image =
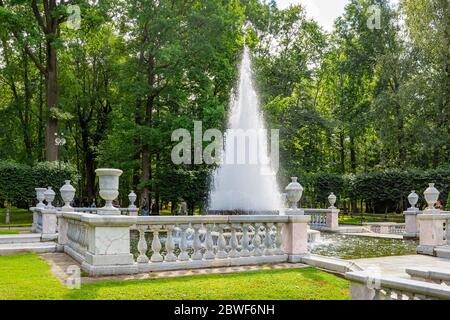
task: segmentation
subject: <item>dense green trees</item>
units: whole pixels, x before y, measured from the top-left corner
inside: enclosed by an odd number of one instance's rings
[[[299,175],[312,190],[324,190],[351,175],[362,175],[379,170],[426,170],[448,165],[450,158],[450,90],[449,5],[447,0],[401,0],[397,8],[387,0],[350,0],[344,13],[336,22],[334,32],[326,32],[315,22],[307,18],[301,5],[279,11],[275,1],[245,0],[184,0],[72,1],[38,0],[34,1],[0,0],[0,158],[32,165],[44,160],[55,160],[58,155],[53,134],[64,132],[68,143],[60,149],[59,159],[76,167],[80,177],[78,187],[82,200],[96,195],[95,168],[101,166],[119,167],[125,171],[121,181],[121,194],[124,198],[130,189],[138,191],[140,203],[155,201],[159,207],[185,199],[191,212],[196,208],[204,208],[207,197],[211,167],[204,165],[173,165],[170,160],[171,134],[174,129],[185,128],[192,132],[194,120],[203,121],[203,127],[224,129],[231,89],[236,78],[236,68],[244,42],[252,48],[262,105],[270,128],[280,128],[280,185],[286,185],[288,175]],[[342,191],[344,198],[351,197],[353,209],[362,196]],[[322,201],[311,194],[309,201],[316,203]],[[374,17],[379,12],[379,25]],[[77,26],[77,11],[81,19]]]

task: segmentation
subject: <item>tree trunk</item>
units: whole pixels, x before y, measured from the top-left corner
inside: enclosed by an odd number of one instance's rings
[[[57,120],[51,113],[52,108],[57,108],[57,54],[56,50],[52,45],[50,40],[47,40],[47,66],[46,89],[46,108],[47,112],[46,125],[46,137],[45,141],[46,149],[46,161],[56,161],[58,158],[58,149],[55,143],[55,135],[57,132]]]

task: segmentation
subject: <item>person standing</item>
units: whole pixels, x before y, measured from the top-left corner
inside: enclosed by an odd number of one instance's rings
[[[179,211],[179,215],[185,215],[186,213],[187,207],[187,203],[183,200],[185,199],[181,199],[180,207]]]
[[[146,201],[144,201],[142,209],[142,216],[148,216],[148,206]]]

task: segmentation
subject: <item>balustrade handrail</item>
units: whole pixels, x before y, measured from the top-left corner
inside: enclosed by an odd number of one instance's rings
[[[333,213],[331,212],[335,211],[339,209],[319,209],[307,208],[303,209],[302,207],[302,209],[304,212],[304,214],[320,214]]]
[[[140,216],[136,217],[136,224],[140,225],[144,225],[179,224],[198,223],[196,224],[206,223],[210,224],[215,223],[223,224],[236,223],[260,223],[264,222],[277,223],[288,223],[290,216],[259,215],[257,216],[224,216],[212,215],[210,216]]]
[[[346,272],[345,277],[350,281],[362,284],[371,284],[372,286],[377,285],[377,288],[372,288],[375,290],[381,290],[386,289],[393,290],[397,290],[401,292],[401,294],[408,294],[421,295],[430,298],[435,298],[448,300],[450,297],[450,288],[437,284],[414,280],[405,279],[386,276],[371,276],[363,272]]]

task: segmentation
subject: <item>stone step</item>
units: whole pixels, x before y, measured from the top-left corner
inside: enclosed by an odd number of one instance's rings
[[[0,255],[7,255],[21,253],[29,252],[40,253],[45,253],[56,252],[57,244],[54,242],[37,242],[39,243],[33,242],[35,243],[18,243],[0,244]]]
[[[354,262],[337,258],[311,254],[307,254],[301,258],[301,262],[306,264],[332,272],[336,273],[343,274],[350,271],[362,271],[363,269],[358,265]]]
[[[442,258],[450,259],[450,245],[446,245],[448,246],[443,246],[435,248],[436,256]]]
[[[36,243],[41,241],[41,234],[35,233],[37,234],[18,234],[4,235],[0,235],[0,244],[5,244],[26,243]]]

